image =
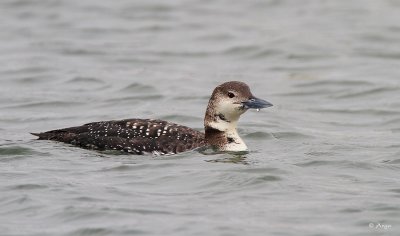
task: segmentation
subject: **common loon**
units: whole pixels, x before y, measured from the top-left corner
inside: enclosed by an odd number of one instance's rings
[[[72,144],[83,148],[99,150],[119,150],[138,155],[149,153],[156,155],[174,154],[205,146],[210,146],[219,151],[247,151],[247,146],[239,136],[236,127],[240,116],[250,108],[259,110],[273,105],[265,100],[254,97],[249,88],[245,83],[237,81],[230,81],[217,86],[214,90],[209,101],[205,115],[204,121],[205,133],[200,132],[185,126],[180,125],[161,120],[143,119],[131,119],[104,121],[90,123],[80,126],[54,130],[41,133],[31,133],[38,136],[40,140],[52,140]]]

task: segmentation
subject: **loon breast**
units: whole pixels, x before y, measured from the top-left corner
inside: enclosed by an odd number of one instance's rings
[[[115,120],[90,123],[80,126],[48,131],[43,133],[32,133],[41,139],[58,141],[71,144],[85,148],[99,150],[119,150],[134,154],[140,154],[150,153],[158,155],[171,154],[182,152],[206,145],[204,134],[188,127],[160,120],[142,119],[127,119],[123,120]]]

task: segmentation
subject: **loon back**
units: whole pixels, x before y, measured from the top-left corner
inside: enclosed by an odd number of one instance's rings
[[[160,120],[142,119],[127,119],[116,121],[106,121],[90,123],[80,126],[48,131],[43,133],[31,133],[37,136],[42,140],[52,140],[72,144],[83,148],[99,150],[119,150],[134,154],[139,154],[152,153],[157,155],[174,154],[197,148],[206,145],[204,138],[204,134],[191,128]]]

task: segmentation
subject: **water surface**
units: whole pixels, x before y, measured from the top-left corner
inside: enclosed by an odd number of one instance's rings
[[[149,1],[5,0],[0,2],[0,64],[0,233],[6,235],[286,235],[399,235],[400,231],[400,23],[400,4],[394,0],[368,1],[240,1]],[[251,150],[247,155],[212,154],[193,151],[169,157],[118,155],[85,150],[54,142],[36,141],[29,133],[83,124],[92,121],[129,118],[160,118],[202,130],[205,108],[212,90],[217,85],[228,80],[239,80],[248,83],[256,96],[272,102],[275,106],[258,112],[249,111],[241,118],[239,131]]]

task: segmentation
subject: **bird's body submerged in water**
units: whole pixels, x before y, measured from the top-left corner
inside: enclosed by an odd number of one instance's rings
[[[221,84],[215,88],[209,101],[204,120],[205,133],[197,131],[188,127],[160,120],[140,119],[131,119],[95,122],[80,126],[48,131],[41,133],[31,133],[41,139],[59,141],[90,149],[101,150],[119,150],[134,154],[139,154],[152,153],[157,155],[174,154],[194,149],[199,147],[210,146],[220,151],[247,151],[247,146],[239,136],[236,129],[238,120],[241,114],[251,108],[255,109],[259,109],[271,106],[273,105],[253,96],[248,86],[244,83],[236,81],[232,81]]]

